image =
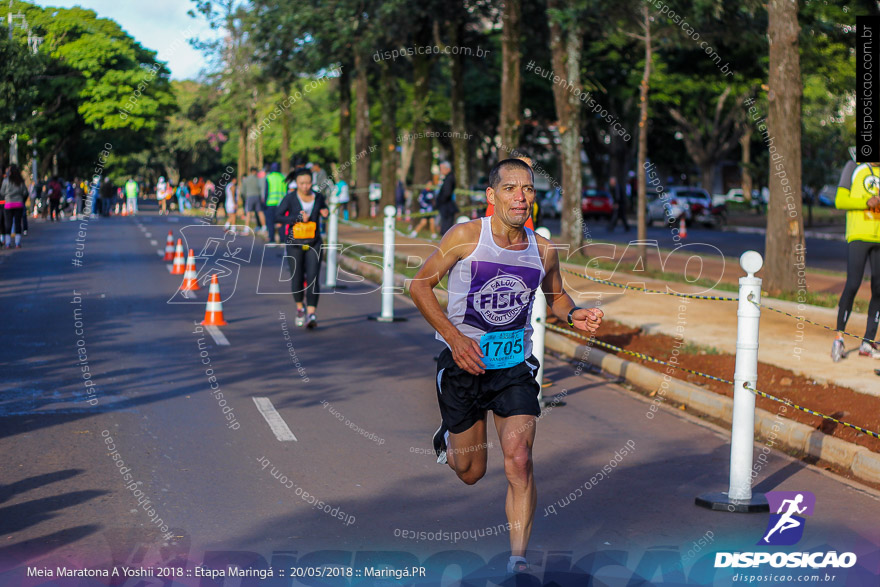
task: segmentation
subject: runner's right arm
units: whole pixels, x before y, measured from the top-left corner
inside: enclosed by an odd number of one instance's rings
[[[866,200],[861,196],[864,190],[860,189],[853,189],[853,175],[857,167],[855,162],[849,161],[842,172],[835,198],[835,208],[845,210],[860,210],[877,208],[880,203],[880,198],[874,196]],[[854,190],[859,196],[853,195]]]
[[[428,322],[443,338],[449,345],[454,361],[459,367],[472,374],[482,374],[485,370],[485,365],[481,359],[483,353],[476,341],[466,336],[457,329],[447,317],[434,294],[433,289],[458,261],[468,256],[475,248],[479,240],[480,225],[477,221],[456,225],[450,229],[440,242],[439,249],[430,256],[418,272],[410,285],[410,293],[414,303]]]

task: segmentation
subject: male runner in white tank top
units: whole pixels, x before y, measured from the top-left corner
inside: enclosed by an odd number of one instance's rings
[[[554,315],[578,329],[594,333],[602,322],[602,310],[577,308],[563,287],[557,253],[548,240],[525,228],[535,197],[533,169],[519,159],[505,159],[491,169],[486,196],[495,209],[493,216],[456,225],[444,235],[437,251],[429,257],[412,282],[410,292],[418,308],[447,347],[438,358],[437,391],[443,421],[433,440],[439,463],[447,463],[464,483],[472,485],[485,475],[487,460],[486,412],[492,410],[501,445],[508,488],[505,508],[510,528],[511,554],[507,572],[522,572],[529,569],[525,556],[537,499],[531,457],[536,421],[541,411],[537,398],[539,387],[535,379],[539,361],[531,354],[531,313],[535,293],[540,286]],[[449,300],[445,314],[432,290],[448,272]]]

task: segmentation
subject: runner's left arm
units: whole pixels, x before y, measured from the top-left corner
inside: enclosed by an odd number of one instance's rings
[[[565,290],[559,267],[558,253],[552,243],[548,240],[539,237],[539,246],[544,252],[542,256],[545,269],[545,277],[542,283],[542,289],[547,299],[548,307],[559,320],[567,324],[569,311],[577,306]],[[587,331],[594,334],[601,324],[604,312],[597,308],[579,308],[572,313],[572,321],[576,329]]]

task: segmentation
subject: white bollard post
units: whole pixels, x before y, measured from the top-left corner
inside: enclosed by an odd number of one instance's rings
[[[327,262],[325,286],[328,288],[336,288],[337,284],[337,255],[338,233],[338,204],[336,194],[330,196],[330,209],[327,232],[328,239],[327,248]]]
[[[539,368],[536,376],[536,380],[539,385],[539,393],[538,398],[539,404],[543,409],[544,405],[543,392],[543,381],[546,327],[547,311],[547,302],[544,293],[539,289],[535,294],[531,317],[533,354],[539,360]],[[536,230],[536,233],[548,239],[550,238],[550,233],[547,228],[541,227]]]
[[[394,247],[396,207],[388,205],[384,209],[384,231],[383,264],[382,303],[381,314],[376,317],[372,316],[368,318],[383,322],[390,322],[405,321],[406,318],[394,317],[393,304],[395,287],[394,280]]]
[[[753,276],[764,264],[760,254],[754,251],[746,251],[740,258],[740,264],[748,275],[739,279],[739,287],[737,332],[731,441],[731,455],[728,493],[708,493],[697,498],[696,504],[710,509],[734,512],[766,512],[770,509],[764,494],[753,494],[751,473],[753,468],[755,413],[755,394],[744,387],[756,388],[757,378],[760,308],[753,303],[760,303],[762,279]]]
[[[382,295],[382,306],[380,320],[387,321],[393,321],[394,264],[395,217],[396,209],[394,206],[386,206],[384,210],[385,215],[384,224],[383,274]]]

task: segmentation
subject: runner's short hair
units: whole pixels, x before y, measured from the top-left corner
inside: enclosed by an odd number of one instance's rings
[[[497,189],[501,179],[500,175],[502,170],[518,168],[528,170],[534,182],[534,173],[532,169],[528,164],[521,160],[516,158],[509,158],[501,161],[494,166],[490,172],[488,180],[490,186],[493,190]]]
[[[299,176],[306,175],[311,178],[312,174],[310,170],[304,167],[301,167],[296,169],[286,177],[287,181],[295,181]]]

